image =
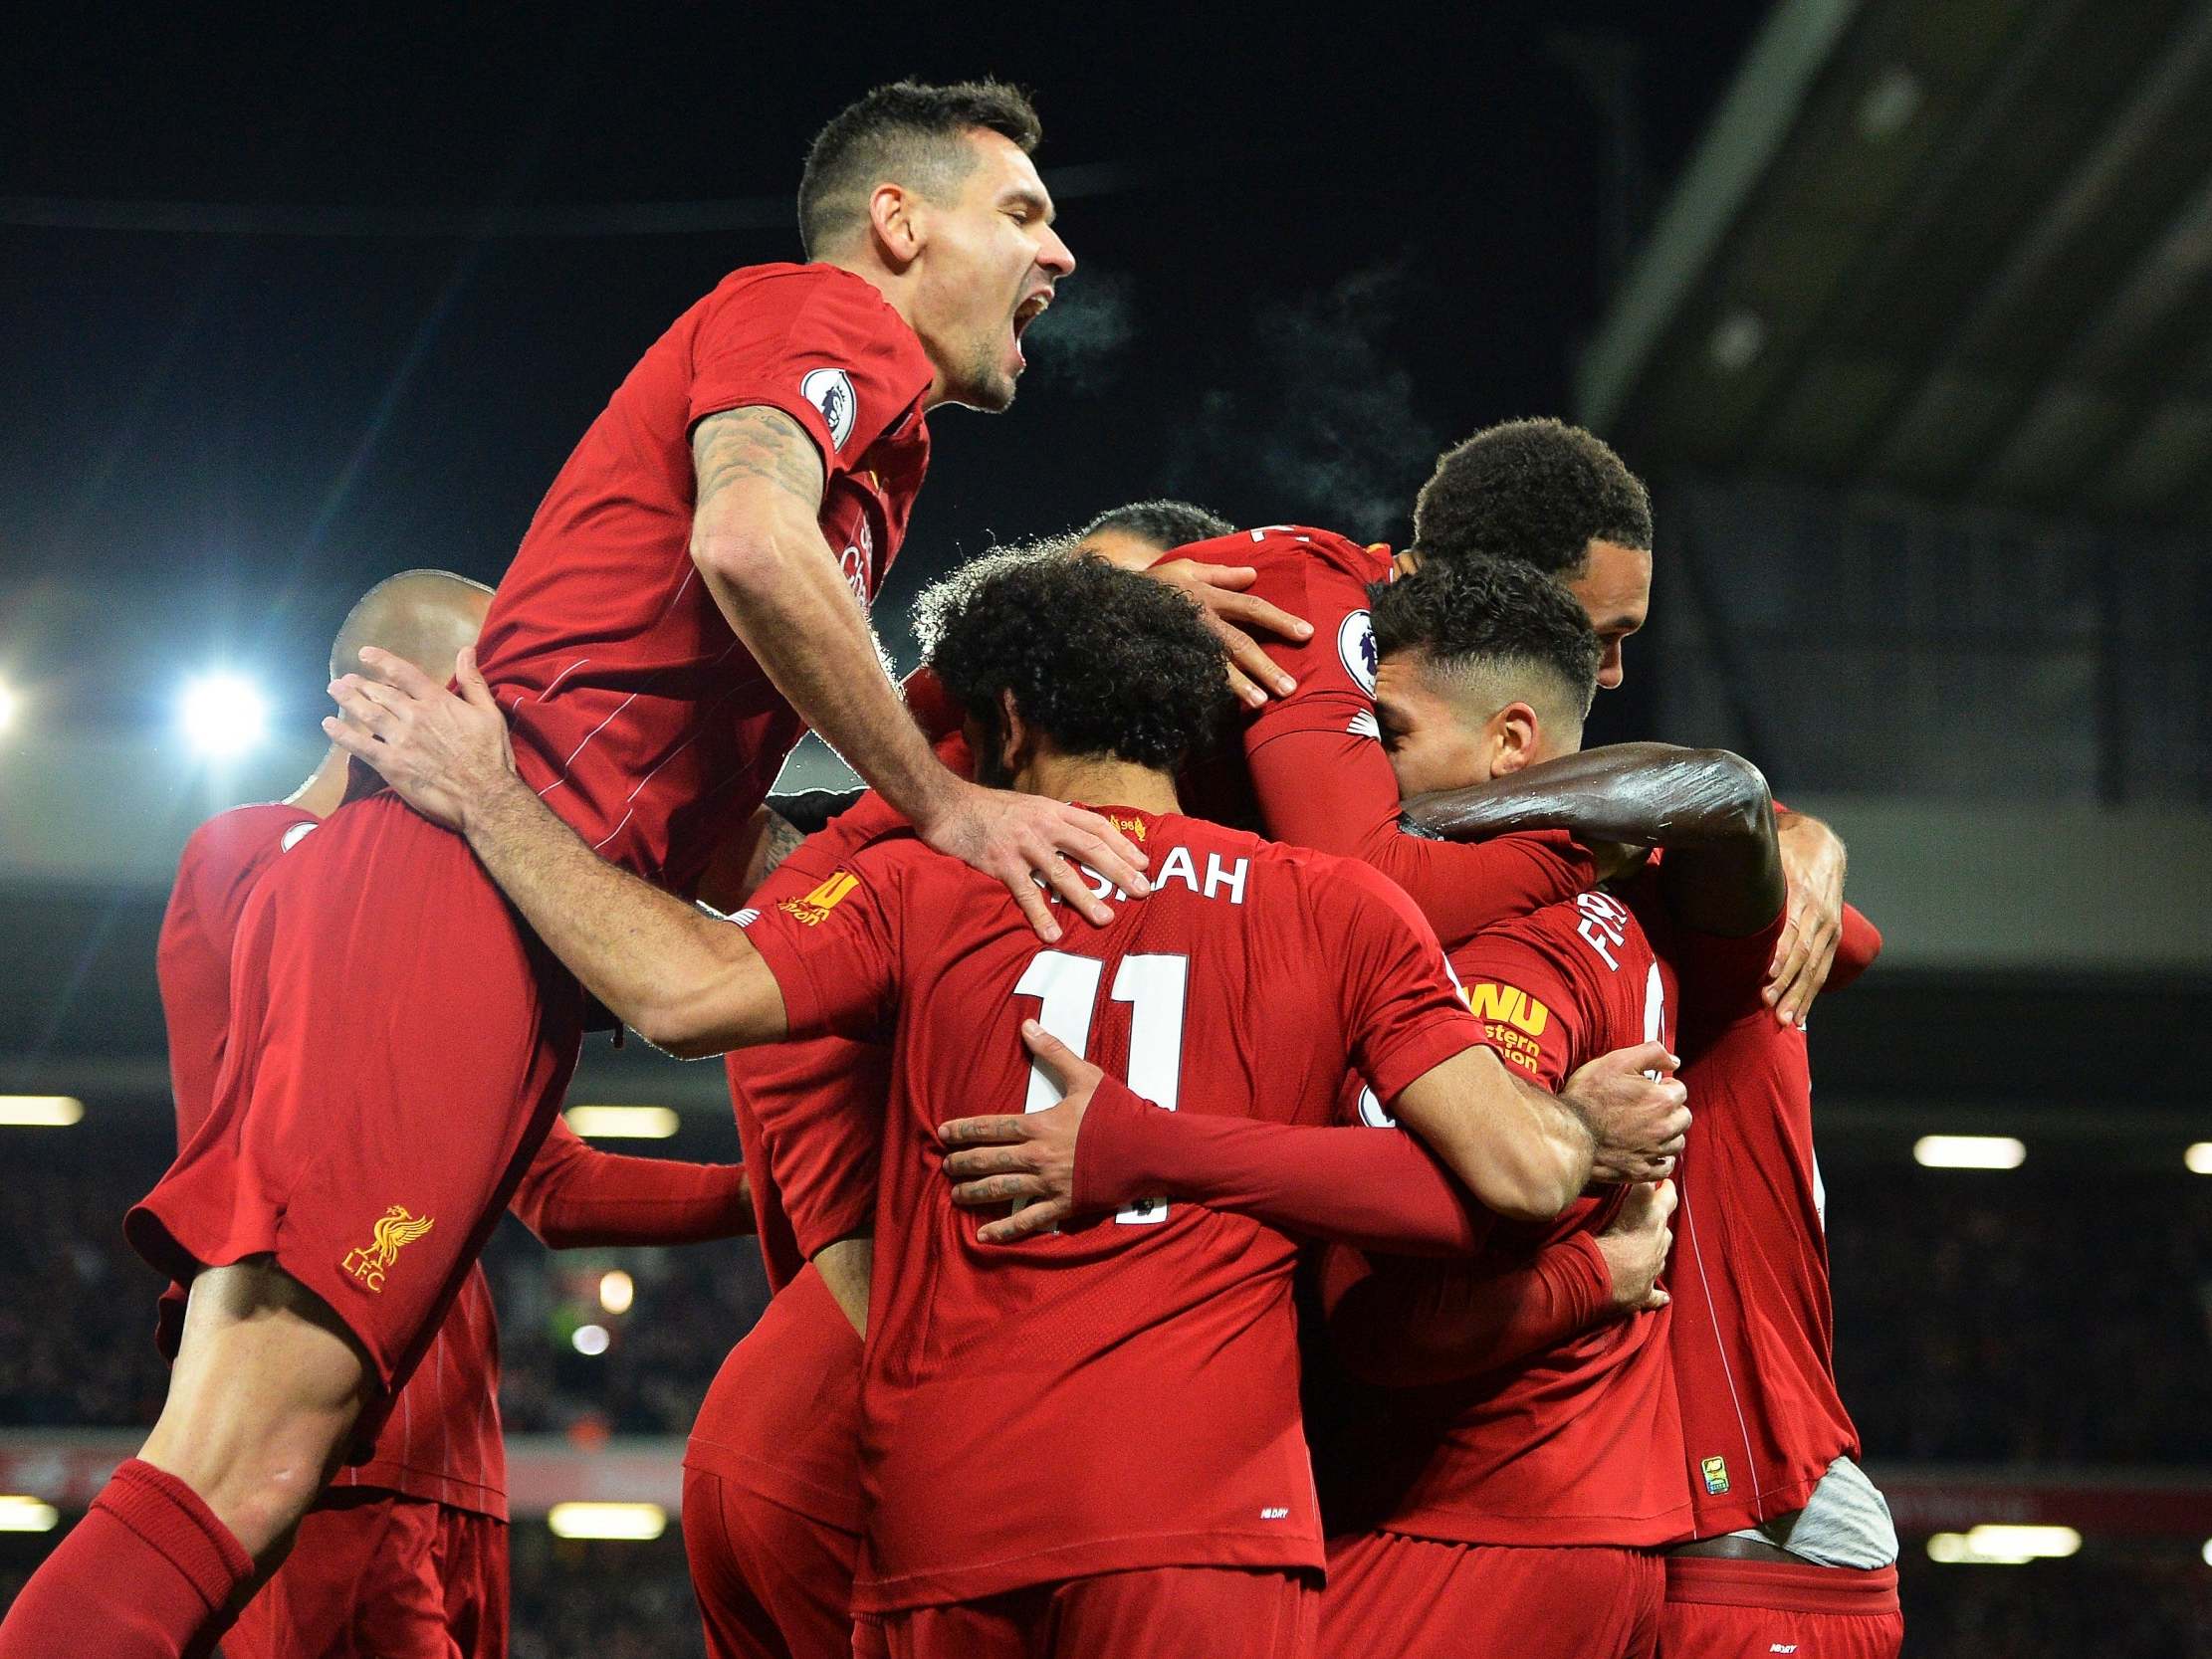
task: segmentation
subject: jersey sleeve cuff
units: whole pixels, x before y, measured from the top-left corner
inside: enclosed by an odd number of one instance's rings
[[[791,418],[815,445],[824,470],[824,483],[843,469],[841,455],[819,410],[794,388],[765,383],[725,388],[704,396],[695,392],[690,411],[690,430],[711,417],[747,407],[770,407]]]
[[[760,954],[776,983],[783,1000],[788,1036],[795,1038],[825,1033],[824,1004],[805,952],[785,930],[771,924],[767,926],[746,926],[744,934]]]
[[[1391,1102],[1417,1079],[1465,1050],[1487,1044],[1479,1023],[1466,1015],[1456,1012],[1427,1021],[1404,1034],[1380,1053],[1363,1056],[1368,1083],[1382,1102]]]

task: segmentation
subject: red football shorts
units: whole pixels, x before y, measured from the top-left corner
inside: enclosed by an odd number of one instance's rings
[[[508,1649],[508,1545],[506,1524],[491,1517],[369,1488],[329,1498],[303,1521],[291,1555],[221,1640],[222,1659],[505,1659]]]
[[[1313,1652],[1318,1588],[1309,1575],[1293,1571],[1219,1567],[1163,1567],[1110,1573],[1035,1586],[982,1600],[872,1615],[856,1623],[852,1649],[855,1659],[1304,1659]]]
[[[342,808],[270,871],[249,901],[233,950],[230,1036],[210,1118],[124,1226],[138,1252],[175,1279],[265,1253],[332,1306],[367,1351],[388,1399],[420,1356],[546,1133],[576,1060],[582,1012],[581,990],[518,922],[461,839],[431,825],[387,793]],[[381,1413],[373,1405],[359,1433],[365,1445]]]
[[[1665,1580],[1664,1558],[1651,1552],[1598,1546],[1553,1548],[1464,1545],[1382,1533],[1363,1533],[1330,1541],[1328,1586],[1322,1598],[1319,1654],[1325,1659],[1648,1659],[1655,1653]]]
[[[858,1535],[805,1515],[712,1471],[688,1466],[684,1472],[682,1530],[710,1659],[849,1659],[853,1641],[851,1595],[859,1546]]]
[[[1901,1649],[1903,1630],[1895,1567],[1862,1570],[1786,1562],[1697,1556],[1669,1556],[1659,1649],[1661,1659],[1768,1659],[1772,1654],[1793,1653],[1800,1659],[1895,1659]]]

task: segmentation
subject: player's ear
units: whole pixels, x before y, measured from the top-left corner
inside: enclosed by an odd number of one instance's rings
[[[1003,687],[998,695],[1001,732],[999,758],[1004,774],[1009,778],[1017,777],[1032,757],[1035,733],[1024,722],[1010,690]]]
[[[1489,722],[1489,737],[1492,745],[1491,776],[1501,776],[1525,768],[1537,758],[1541,740],[1540,723],[1532,706],[1516,701],[1501,710]]]
[[[896,269],[904,269],[919,254],[924,238],[923,228],[919,221],[922,199],[902,185],[888,180],[876,185],[869,198],[869,213],[871,233],[886,261]]]

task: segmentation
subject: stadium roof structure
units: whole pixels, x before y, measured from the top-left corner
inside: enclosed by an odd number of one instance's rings
[[[1767,20],[1615,295],[1576,371],[1578,413],[1650,469],[1783,475],[1843,487],[1875,486],[1932,499],[2114,518],[2201,516],[2212,491],[2212,4],[2183,0],[1782,0]]]

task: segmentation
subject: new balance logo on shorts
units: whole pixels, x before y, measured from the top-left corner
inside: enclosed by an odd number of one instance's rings
[[[412,1216],[403,1206],[394,1204],[374,1223],[371,1244],[348,1252],[341,1265],[343,1271],[369,1291],[380,1295],[387,1271],[394,1265],[400,1249],[431,1231],[433,1218]]]

